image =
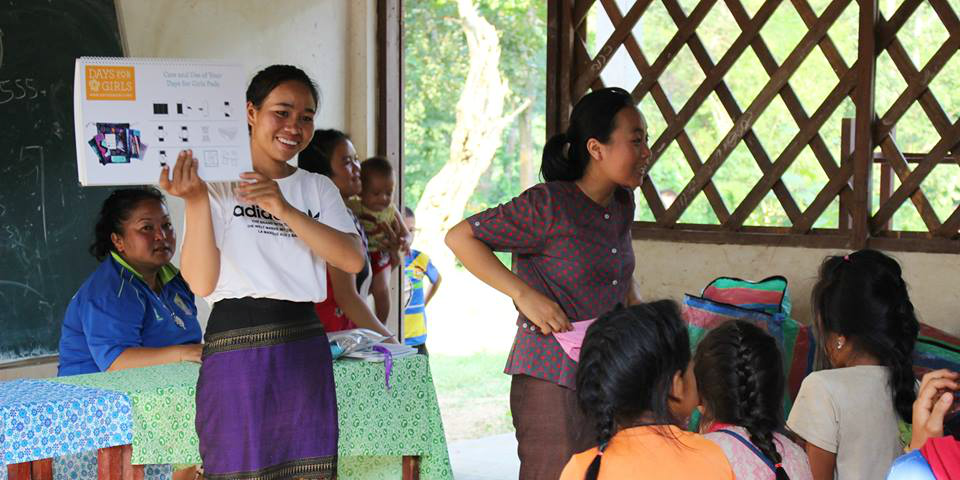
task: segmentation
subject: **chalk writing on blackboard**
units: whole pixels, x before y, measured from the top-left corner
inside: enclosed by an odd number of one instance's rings
[[[0,105],[16,100],[30,100],[38,98],[42,92],[36,88],[34,78],[25,77],[24,78],[4,79],[0,79]]]
[[[45,199],[46,201],[45,174],[45,167],[43,147],[38,145],[31,146],[24,146],[20,148],[19,160],[21,165],[33,165],[33,169],[39,188],[39,203],[38,208],[41,214],[42,228],[45,245],[48,241],[47,234],[47,221]]]
[[[21,78],[4,79],[0,78],[0,105],[17,100],[31,100],[46,94],[46,90],[39,90],[36,86],[36,80],[31,77],[19,77]],[[0,70],[3,66],[4,56],[4,37],[2,29],[0,29]]]

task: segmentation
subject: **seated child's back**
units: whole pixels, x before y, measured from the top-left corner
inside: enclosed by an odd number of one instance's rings
[[[806,454],[803,449],[779,432],[784,427],[783,412],[784,385],[785,381],[780,350],[774,338],[753,323],[737,320],[728,322],[710,331],[699,344],[694,359],[694,370],[700,395],[703,415],[700,426],[706,437],[721,447],[732,466],[738,480],[767,480],[773,478],[780,480],[810,480],[812,475]]]
[[[605,449],[597,479],[662,478],[730,479],[734,478],[723,452],[718,446],[701,435],[685,431],[673,425],[665,426],[642,426],[624,429],[611,438]],[[592,462],[597,458],[599,448],[595,447],[587,451],[574,455],[564,470],[561,480],[581,480]]]
[[[561,480],[609,480],[629,478],[688,478],[733,480],[733,472],[721,449],[698,434],[685,432],[680,429],[699,402],[692,366],[688,335],[675,302],[663,300],[619,309],[603,315],[588,328],[581,350],[577,374],[577,393],[580,406],[596,423],[598,446],[573,456],[562,472]]]
[[[910,421],[916,393],[912,365],[912,354],[919,327],[899,266],[895,260],[876,250],[861,250],[848,255],[830,257],[821,265],[819,278],[813,289],[812,307],[819,338],[832,369],[811,373],[803,382],[787,422],[789,428],[805,440],[814,479],[827,478],[831,473],[837,478],[883,478],[902,448],[899,437],[898,420]]]
[[[883,478],[894,460],[903,453],[898,426],[898,416],[891,399],[888,368],[883,366],[855,366],[812,372],[803,382],[789,420],[790,428],[810,444],[836,455],[835,468],[836,472],[859,472],[857,478]]]

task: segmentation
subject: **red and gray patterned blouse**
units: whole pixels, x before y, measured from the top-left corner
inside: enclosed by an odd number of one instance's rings
[[[635,265],[630,233],[635,207],[632,191],[620,188],[606,207],[591,200],[574,182],[554,181],[534,186],[509,202],[467,218],[474,236],[495,251],[516,253],[514,271],[525,283],[556,302],[571,321],[589,320],[611,310],[619,303],[625,303]],[[518,331],[505,368],[507,374],[523,374],[549,381],[570,388],[575,388],[576,363],[567,357],[553,335],[544,335],[520,313],[517,321]]]

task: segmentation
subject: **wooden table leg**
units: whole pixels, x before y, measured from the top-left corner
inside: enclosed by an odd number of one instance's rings
[[[419,480],[420,476],[420,456],[402,456],[402,480]]]
[[[44,459],[31,462],[32,472],[32,480],[53,480],[53,476],[52,459]]]
[[[122,480],[143,480],[144,476],[144,465],[132,465],[132,445],[121,445]]]
[[[98,480],[122,480],[122,446],[116,446],[114,447],[102,448],[98,450],[97,471],[98,469]]]
[[[98,450],[98,480],[143,480],[144,476],[144,465],[132,465],[132,446],[128,444],[126,445],[105,448]]]
[[[98,450],[98,479],[117,480],[144,480],[144,465],[131,465],[132,445],[122,445]],[[52,458],[7,465],[8,480],[53,480]]]
[[[53,480],[52,469],[52,459],[40,459],[42,460],[29,461],[16,464],[7,465],[8,480]]]
[[[25,462],[21,463],[7,465],[8,480],[31,480],[31,462]]]

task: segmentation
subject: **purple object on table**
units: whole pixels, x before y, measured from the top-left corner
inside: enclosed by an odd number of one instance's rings
[[[379,352],[384,355],[385,371],[385,383],[388,390],[390,389],[390,380],[392,369],[392,363],[393,358],[392,354],[389,349],[379,345],[374,345],[371,349],[375,351]]]

